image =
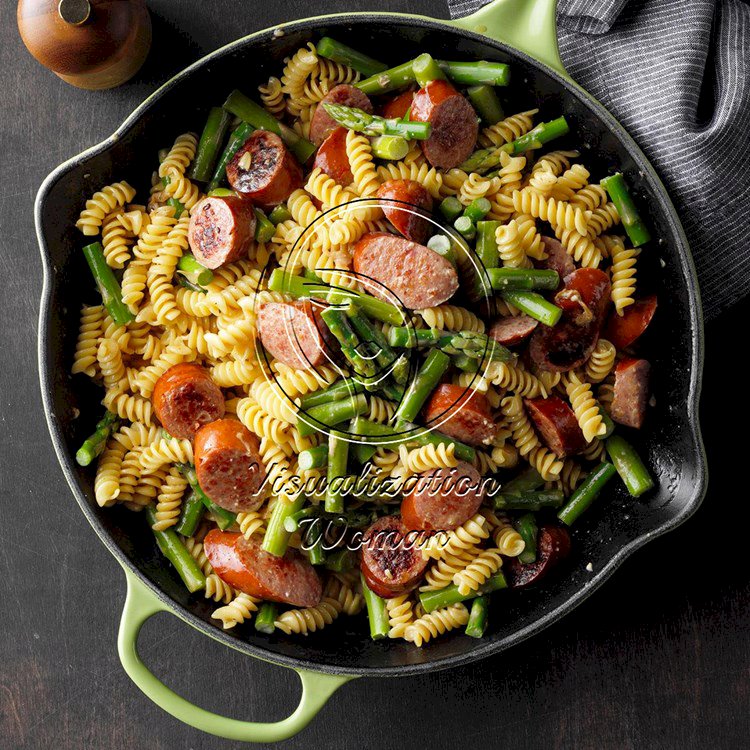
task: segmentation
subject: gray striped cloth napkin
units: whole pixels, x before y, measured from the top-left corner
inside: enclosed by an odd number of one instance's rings
[[[562,59],[571,77],[600,101],[623,124],[653,163],[671,194],[690,242],[699,277],[705,314],[710,319],[750,292],[750,6],[741,0],[559,0],[557,12],[559,46]],[[453,18],[464,16],[486,4],[487,0],[447,0]]]

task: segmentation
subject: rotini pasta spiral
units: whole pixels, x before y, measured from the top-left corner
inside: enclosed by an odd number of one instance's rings
[[[169,177],[173,180],[183,175],[194,158],[198,144],[198,140],[195,134],[191,133],[185,133],[177,137],[177,138],[164,159],[159,166],[158,175],[162,178]]]
[[[281,82],[277,77],[270,77],[266,84],[259,85],[258,90],[265,109],[275,116],[281,115],[285,110],[286,105]]]
[[[81,309],[79,332],[71,372],[74,374],[83,373],[92,378],[96,377],[98,372],[97,353],[99,341],[102,334],[105,317],[105,309],[103,305],[90,306],[84,305]]]
[[[287,634],[307,635],[318,631],[330,624],[337,618],[341,611],[341,606],[338,600],[325,596],[317,606],[300,609],[288,610],[280,615],[275,622],[275,627]]]
[[[368,138],[361,134],[349,129],[346,136],[346,151],[353,177],[353,183],[357,193],[362,197],[373,197],[381,184],[375,168],[372,152]]]
[[[100,507],[107,507],[115,503],[120,494],[120,478],[123,461],[126,453],[126,448],[116,441],[110,440],[99,458],[94,484],[94,492],[97,503]]]
[[[496,238],[498,253],[505,266],[517,268],[531,268],[532,264],[528,257],[522,244],[518,226],[515,220],[511,220],[508,224],[498,226],[496,232]]]
[[[573,373],[567,373],[565,380],[565,388],[572,407],[587,443],[591,442],[596,437],[600,437],[606,433],[606,427],[599,412],[599,407],[593,395],[591,387],[588,383],[584,383]]]
[[[397,179],[413,180],[421,184],[435,200],[443,197],[443,175],[427,163],[403,160],[399,162],[390,162],[377,168],[377,173],[382,181]]]
[[[432,469],[443,468],[449,469],[457,466],[458,460],[455,455],[455,445],[451,444],[440,443],[436,445],[428,444],[408,451],[405,446],[401,446],[400,457],[402,464],[413,474],[426,472]]]
[[[415,311],[422,317],[429,328],[434,328],[451,331],[470,331],[484,333],[485,329],[485,324],[480,318],[465,308],[453,305],[445,304],[438,306]]]
[[[173,466],[169,471],[165,482],[157,496],[157,502],[155,511],[156,521],[151,527],[156,531],[163,531],[177,523],[180,513],[182,498],[188,483],[177,468]]]
[[[612,250],[612,258],[611,277],[612,281],[611,298],[618,316],[622,316],[626,308],[634,303],[634,296],[636,285],[636,264],[639,250],[632,248],[626,248],[615,245]]]
[[[559,476],[564,466],[563,461],[557,458],[557,456],[544,446],[538,445],[528,454],[527,459],[530,465],[533,466],[545,481],[555,481]]]
[[[532,425],[525,413],[521,396],[517,394],[504,398],[501,402],[501,411],[512,434],[512,439],[521,456],[525,456],[540,444]]]
[[[239,419],[247,428],[260,437],[266,438],[277,443],[289,442],[290,436],[290,427],[289,423],[279,420],[265,412],[251,396],[238,400],[236,407],[236,412]]]
[[[403,638],[405,633],[406,627],[414,621],[413,605],[409,598],[409,594],[404,594],[394,598],[385,599],[388,615],[390,629],[388,633],[388,638]]]
[[[422,547],[422,554],[427,559],[440,559],[459,554],[461,550],[466,550],[479,545],[482,540],[488,538],[489,532],[487,521],[481,514],[476,514],[462,525],[446,534],[438,534],[428,539]]]
[[[537,377],[525,370],[520,362],[489,362],[483,377],[493,384],[526,398],[536,398],[540,396],[546,397],[547,393],[542,383]]]
[[[257,611],[259,600],[256,598],[244,593],[238,593],[236,597],[228,604],[219,608],[212,613],[211,617],[220,620],[224,629],[230,629],[250,619],[253,613]]]
[[[114,269],[122,269],[130,257],[130,248],[133,242],[133,235],[127,231],[120,220],[122,213],[121,209],[116,209],[105,217],[102,227],[102,245],[107,264]]]
[[[469,612],[461,602],[445,608],[436,610],[419,618],[405,628],[404,639],[413,643],[416,647],[420,647],[431,639],[443,634],[447,631],[464,625],[468,622]]]
[[[586,237],[588,230],[587,215],[583,210],[568,203],[551,198],[545,198],[534,192],[527,189],[514,191],[512,195],[513,206],[515,210],[523,214],[527,214],[547,222],[555,229],[574,231]]]
[[[538,113],[538,109],[532,109],[514,115],[504,119],[493,125],[485,128],[480,132],[478,140],[480,145],[485,148],[494,146],[498,147],[516,139],[528,132],[533,127],[533,116]]]
[[[191,441],[186,439],[170,438],[163,438],[143,449],[140,455],[141,467],[148,472],[153,472],[166,464],[173,463],[193,463],[193,451]]]
[[[138,396],[113,390],[108,392],[102,402],[107,409],[117,414],[120,418],[135,422],[142,422],[148,425],[152,420],[152,408],[151,401],[145,398]]]
[[[465,596],[478,589],[492,575],[502,566],[502,559],[499,548],[490,548],[481,551],[468,566],[454,575],[453,582],[458,588],[460,594]]]
[[[122,207],[133,199],[136,191],[127,182],[121,181],[107,186],[96,192],[86,203],[85,207],[76,223],[76,227],[86,236],[93,236],[98,234],[106,216],[118,207]]]
[[[616,354],[616,349],[612,343],[600,337],[585,366],[585,375],[587,380],[592,383],[599,383],[606,379],[614,365]]]

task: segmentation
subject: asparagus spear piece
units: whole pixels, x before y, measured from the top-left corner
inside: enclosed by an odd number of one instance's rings
[[[404,137],[393,135],[382,135],[373,138],[371,141],[371,148],[373,156],[380,159],[387,160],[399,160],[404,158],[408,152],[409,148],[408,142]]]
[[[153,531],[153,526],[157,521],[154,507],[150,504],[145,511],[147,520],[161,552],[172,564],[187,588],[189,592],[193,593],[205,587],[205,577],[197,563],[180,539],[177,533],[172,528],[165,531]]]
[[[313,565],[320,565],[324,563],[326,555],[323,546],[323,525],[321,519],[317,518],[307,525],[305,536],[305,545],[309,562]]]
[[[465,601],[476,596],[488,594],[494,591],[507,588],[507,582],[502,572],[497,572],[490,577],[476,592],[471,592],[467,595],[463,595],[459,593],[457,585],[450,585],[443,588],[429,591],[425,591],[419,594],[419,598],[423,606],[426,613],[449,606],[458,602]]]
[[[285,528],[285,520],[301,510],[306,498],[302,494],[291,500],[284,497],[278,497],[271,513],[262,544],[262,549],[276,556],[282,557],[287,550],[290,534]]]
[[[466,207],[463,213],[463,217],[468,217],[474,224],[483,219],[491,211],[491,202],[486,198],[482,197],[474,200]]]
[[[325,511],[332,513],[340,513],[345,509],[340,481],[333,481],[347,475],[347,468],[349,444],[347,440],[332,434],[329,437],[328,453],[327,485],[325,503]]]
[[[240,148],[241,148],[255,129],[253,126],[248,123],[243,122],[234,130],[230,137],[229,141],[217,163],[213,176],[207,187],[207,192],[210,194],[213,190],[217,189],[226,176],[226,167]]]
[[[530,149],[535,149],[556,138],[566,135],[570,130],[564,115],[551,121],[545,123],[541,123],[524,135],[513,141],[502,146],[501,149],[512,156],[516,156]]]
[[[361,575],[362,594],[367,608],[371,637],[374,640],[387,637],[390,628],[388,615],[384,599],[375,594],[367,585],[363,575]]]
[[[445,80],[446,77],[443,71],[429,53],[423,53],[413,60],[412,65],[415,78],[420,87],[424,87],[433,80]]]
[[[375,375],[376,371],[373,361],[364,357],[358,349],[360,341],[349,323],[347,314],[343,308],[335,307],[329,307],[321,313],[321,317],[331,332],[340,343],[342,353],[351,364],[357,374],[361,376],[371,377]]]
[[[255,630],[267,634],[271,634],[274,632],[278,609],[276,604],[272,602],[263,602],[259,608],[254,623]]]
[[[318,55],[350,67],[365,76],[373,76],[387,69],[387,65],[364,54],[344,44],[326,36],[321,38],[316,45]]]
[[[121,287],[112,270],[107,264],[101,243],[95,242],[84,247],[83,252],[102,298],[103,303],[114,323],[119,326],[132,321],[136,318],[123,302]]]
[[[292,219],[291,213],[284,204],[280,204],[274,208],[269,215],[270,221],[276,226],[285,221]]]
[[[298,456],[298,465],[300,470],[305,471],[316,468],[321,468],[327,464],[329,449],[327,444],[322,444],[318,446],[301,451]]]
[[[474,85],[485,84],[501,86],[508,85],[510,78],[510,69],[507,64],[482,61],[472,62],[457,62],[438,60],[437,63],[440,67],[454,83],[465,85]],[[415,75],[413,67],[413,60],[389,69],[378,72],[355,85],[367,95],[376,95],[386,93],[403,87],[415,81]]]
[[[436,386],[450,364],[450,359],[444,352],[434,348],[429,354],[416,376],[410,385],[396,412],[396,419],[411,422],[415,419],[425,402]]]
[[[195,492],[191,491],[190,495],[183,502],[179,519],[174,529],[177,533],[185,537],[189,537],[194,534],[203,515],[205,508],[201,499]]]
[[[559,320],[562,313],[562,309],[553,304],[536,292],[521,290],[517,291],[505,290],[501,295],[505,300],[521,310],[528,315],[548,326],[554,326]]]
[[[454,227],[459,234],[465,239],[470,241],[474,239],[476,235],[476,226],[469,216],[463,215],[457,218],[454,222]]]
[[[553,290],[557,289],[560,280],[557,272],[553,270],[539,269],[524,269],[504,267],[488,269],[487,273],[494,290],[501,292],[511,290],[529,290],[534,289]]]
[[[428,247],[444,257],[455,267],[457,262],[454,249],[449,237],[443,234],[435,234],[427,241],[427,247]]]
[[[111,412],[106,411],[104,416],[97,424],[94,433],[86,439],[76,453],[76,461],[81,466],[87,466],[98,456],[104,451],[107,441],[113,432],[119,428],[120,422],[119,417]]]
[[[306,279],[300,276],[294,276],[277,267],[270,275],[268,285],[270,290],[284,293],[296,298],[304,298],[313,297],[326,300],[332,295],[351,300],[366,314],[377,320],[395,325],[403,324],[405,317],[401,310],[395,306],[369,295],[342,289],[335,289],[322,282],[318,283]]]
[[[423,122],[402,121],[394,118],[388,119],[370,114],[360,109],[336,104],[323,102],[322,105],[326,112],[340,125],[348,129],[360,132],[370,136],[390,135],[402,137],[408,139],[425,140],[431,136],[431,123]]]
[[[447,220],[452,222],[462,214],[464,208],[460,201],[454,196],[449,196],[442,200],[439,206],[439,210]]]
[[[488,126],[495,124],[504,118],[503,108],[493,87],[487,84],[482,84],[471,87],[467,89],[467,96],[477,111],[484,124]]]
[[[547,507],[558,508],[564,503],[564,493],[560,490],[549,490],[547,491],[527,491],[515,493],[509,493],[505,491],[501,494],[497,495],[492,498],[494,508],[497,510],[514,510],[537,511]]]
[[[624,177],[621,173],[617,173],[601,180],[601,186],[606,190],[617,209],[624,228],[634,247],[638,247],[648,242],[651,238],[650,232],[641,218],[627,187]]]
[[[177,220],[180,218],[185,209],[185,207],[180,201],[175,198],[169,198],[166,203],[175,210],[174,216]]]
[[[300,435],[304,437],[311,434],[320,429],[328,429],[367,411],[368,407],[367,400],[364,393],[340,400],[312,407],[303,412],[298,412],[298,423],[297,428]]]
[[[326,569],[336,572],[346,572],[355,568],[358,563],[358,559],[356,553],[346,548],[337,551],[327,556],[325,563]]]
[[[611,463],[603,462],[594,469],[574,492],[565,506],[558,511],[558,518],[568,526],[572,525],[578,518],[593,502],[607,483],[617,473],[615,468]]]
[[[375,360],[382,369],[392,367],[391,373],[396,382],[400,384],[406,383],[410,369],[408,360],[404,357],[397,354],[391,347],[381,330],[373,325],[359,310],[354,304],[349,303],[346,310],[350,322],[361,342],[369,342],[375,355]]]
[[[236,523],[236,515],[215,504],[203,491],[199,485],[194,467],[189,464],[180,464],[177,466],[191,487],[193,491],[201,500],[204,505],[214,516],[220,529],[225,530]]]
[[[226,110],[258,129],[264,129],[279,135],[301,163],[305,163],[317,148],[314,144],[301,137],[291,128],[279,121],[259,105],[235,89],[229,96],[223,105]]]
[[[475,598],[473,601],[465,631],[466,635],[476,638],[482,638],[488,624],[488,613],[489,597],[486,595],[482,595]]]
[[[189,176],[196,181],[205,182],[209,181],[222,144],[230,124],[230,115],[225,109],[218,107],[213,107],[210,111],[198,145]]]
[[[275,233],[276,229],[275,225],[268,219],[266,215],[261,209],[254,207],[254,211],[256,218],[255,240],[260,243],[267,243],[272,239]]]
[[[524,564],[529,564],[536,561],[537,538],[538,528],[535,517],[533,513],[527,513],[514,521],[513,525],[524,541],[525,547],[518,557],[519,561]]]
[[[623,438],[617,435],[613,435],[607,439],[605,444],[608,453],[630,494],[634,497],[638,497],[654,486],[654,482],[641,458],[632,446]]]
[[[511,351],[491,339],[485,334],[468,331],[449,332],[436,329],[429,329],[415,330],[408,327],[393,327],[389,332],[389,342],[392,346],[410,348],[425,346],[434,346],[450,355],[465,355],[480,359],[489,359],[493,361],[508,361],[514,357]]]
[[[307,394],[301,397],[300,402],[301,409],[305,409],[338,400],[343,397],[354,395],[365,392],[364,386],[358,381],[352,378],[346,378],[338,381],[327,388]]]
[[[213,281],[214,275],[212,271],[206,268],[197,261],[192,253],[186,252],[178,259],[177,269],[177,273],[195,285],[202,287],[207,285]]]

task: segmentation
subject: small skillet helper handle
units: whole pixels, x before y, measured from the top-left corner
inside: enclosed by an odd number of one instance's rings
[[[468,16],[448,22],[457,27],[485,35],[495,40],[509,45],[544,63],[565,77],[569,78],[559,55],[555,17],[556,0],[495,0]]]
[[[271,723],[259,723],[236,720],[213,713],[196,706],[164,685],[148,668],[141,659],[137,650],[137,638],[143,624],[156,613],[169,610],[130,572],[126,570],[127,594],[118,636],[118,650],[122,665],[132,680],[153,702],[179,720],[202,731],[232,740],[269,743],[286,739],[300,732],[317,715],[336,689],[355,677],[348,675],[331,675],[296,669],[302,683],[302,695],[296,710],[284,720]]]

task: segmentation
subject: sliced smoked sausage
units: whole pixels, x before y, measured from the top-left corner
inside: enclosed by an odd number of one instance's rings
[[[206,369],[196,363],[182,363],[169,368],[156,382],[152,396],[152,402],[157,417],[166,431],[175,438],[192,439],[199,428],[203,425],[222,418],[225,412],[225,402],[222,392],[214,382]]]
[[[562,282],[563,279],[576,270],[575,263],[562,244],[555,238],[542,235],[541,239],[548,257],[542,260],[535,262],[535,266],[539,268],[553,270],[557,272]]]
[[[473,466],[465,462],[459,462],[454,469],[439,468],[421,474],[412,491],[405,496],[401,505],[401,514],[403,523],[408,529],[435,531],[455,529],[474,515],[478,510],[483,500],[484,494],[481,475]]]
[[[537,582],[545,576],[559,563],[569,555],[571,548],[571,541],[569,532],[565,528],[549,525],[544,525],[539,530],[537,540],[537,559],[534,563],[523,564],[515,557],[507,559],[503,568],[508,584],[512,588],[521,588]]]
[[[423,410],[424,424],[458,440],[476,446],[489,445],[495,437],[498,429],[492,418],[491,409],[486,397],[473,389],[453,384],[441,384],[432,393]]]
[[[300,165],[278,135],[265,130],[257,130],[246,141],[226,167],[227,178],[232,188],[242,196],[263,207],[272,207],[285,201],[293,191],[301,187],[303,183],[303,174]]]
[[[320,312],[316,305],[308,300],[301,300],[291,303],[266,303],[258,310],[257,327],[262,344],[273,357],[296,369],[311,369],[328,361],[328,356],[333,350],[330,342],[326,337],[327,329],[318,316]]]
[[[252,205],[236,196],[225,197],[205,197],[193,208],[188,229],[188,239],[191,250],[198,261],[207,268],[214,269],[239,259],[247,253],[254,236],[256,220]]]
[[[416,535],[412,532],[395,516],[385,516],[373,523],[364,533],[360,564],[362,573],[370,589],[380,597],[391,598],[410,591],[419,583],[427,564],[416,544]]]
[[[581,451],[586,447],[586,442],[575,415],[570,406],[557,396],[551,396],[547,398],[525,399],[524,403],[527,413],[532,420],[540,436],[545,443],[557,456],[562,458]]]
[[[377,197],[382,200],[380,204],[387,219],[405,238],[424,245],[430,235],[431,231],[430,223],[422,213],[431,213],[433,205],[432,197],[425,187],[413,180],[397,179],[384,182],[377,191]]]
[[[616,311],[612,311],[606,326],[604,336],[618,349],[624,349],[632,345],[643,333],[649,325],[656,311],[657,305],[657,298],[655,294],[640,300],[636,300],[634,304],[625,308],[622,316],[618,315]]]
[[[498,343],[508,346],[519,344],[531,335],[539,325],[538,321],[526,315],[520,315],[515,317],[512,316],[501,318],[495,321],[489,329],[487,335]]]
[[[364,236],[355,247],[353,259],[354,270],[363,276],[372,279],[382,285],[399,299],[406,308],[421,309],[439,305],[447,301],[457,291],[459,284],[456,270],[450,262],[436,252],[425,246],[388,233],[376,232]],[[376,285],[365,284],[368,293],[386,299],[390,298],[387,292]]]
[[[456,167],[466,160],[474,150],[477,141],[479,120],[474,109],[467,99],[445,80],[433,80],[414,94],[410,117],[411,121],[429,122],[432,127],[430,138],[420,141],[423,153],[432,166],[444,169]]]
[[[346,150],[346,135],[348,131],[342,127],[338,127],[329,133],[318,149],[313,164],[313,168],[319,168],[326,174],[342,186],[348,186],[354,180]]]
[[[610,302],[611,283],[606,272],[593,268],[580,268],[565,277],[565,288],[556,294],[555,302],[563,308],[563,313],[558,323],[552,327],[542,325],[537,328],[530,340],[529,353],[534,364],[542,370],[562,372],[571,370],[582,365],[594,349]]]
[[[380,109],[381,116],[388,119],[403,119],[409,111],[413,101],[414,93],[413,89],[401,93],[389,99],[383,103]]]
[[[311,121],[309,135],[310,140],[317,145],[322,143],[331,131],[339,127],[338,123],[327,113],[322,105],[325,103],[336,104],[360,109],[370,114],[374,111],[369,97],[357,88],[349,84],[340,84],[333,87],[320,102],[316,108]]]
[[[266,471],[259,452],[258,438],[236,419],[226,418],[204,425],[197,431],[194,441],[194,456],[197,479],[202,490],[216,504],[232,512],[248,512],[257,510],[264,501],[263,493],[259,492],[265,478]]]
[[[246,539],[240,532],[229,532],[212,529],[204,538],[204,550],[213,569],[223,581],[238,590],[261,599],[284,603],[299,607],[313,607],[320,602],[322,595],[322,583],[313,566],[294,550],[290,550],[281,558],[263,550],[260,541],[255,538]]]
[[[618,363],[615,370],[614,396],[610,408],[610,415],[612,419],[620,424],[638,429],[642,428],[648,403],[649,387],[650,364],[646,359],[625,358]]]

